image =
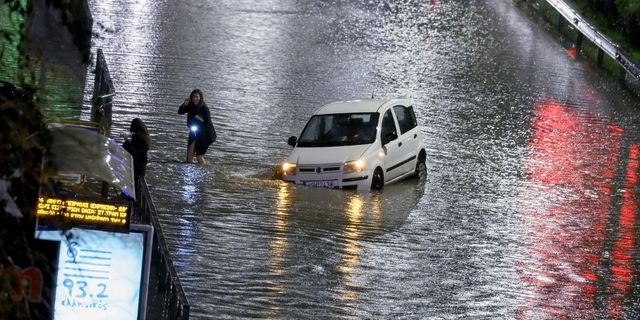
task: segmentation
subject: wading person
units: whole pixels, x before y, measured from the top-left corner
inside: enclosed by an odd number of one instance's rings
[[[187,125],[189,132],[186,162],[191,164],[195,153],[198,164],[205,164],[204,156],[208,148],[216,139],[216,133],[211,120],[210,111],[204,100],[202,92],[198,89],[194,89],[189,96],[179,108],[178,114],[187,114]]]
[[[131,121],[130,128],[131,137],[126,139],[122,147],[131,154],[133,158],[134,170],[134,175],[137,183],[138,177],[144,177],[146,172],[146,167],[148,160],[148,153],[150,142],[150,137],[147,128],[140,118],[136,118]]]

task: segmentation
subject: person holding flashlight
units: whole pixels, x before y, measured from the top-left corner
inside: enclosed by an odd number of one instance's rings
[[[186,163],[193,163],[194,153],[198,164],[206,164],[204,156],[209,146],[216,141],[216,133],[211,120],[210,111],[204,100],[202,91],[198,89],[194,89],[191,93],[189,98],[186,98],[182,105],[178,108],[178,114],[187,114],[187,126],[189,131]]]

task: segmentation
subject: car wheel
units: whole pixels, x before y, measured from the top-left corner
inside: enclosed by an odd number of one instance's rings
[[[422,160],[417,162],[414,174],[414,177],[419,180],[423,180],[426,179],[427,173],[427,169],[426,164],[424,160]]]
[[[371,189],[376,190],[380,190],[383,188],[384,184],[384,177],[381,169],[377,167],[373,174],[372,179],[371,185]]]

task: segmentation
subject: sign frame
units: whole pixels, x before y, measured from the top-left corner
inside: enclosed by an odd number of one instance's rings
[[[142,239],[141,244],[142,256],[139,261],[141,270],[137,270],[131,279],[139,279],[139,283],[137,301],[138,305],[137,309],[136,320],[146,320],[146,313],[148,301],[149,282],[151,266],[151,262],[154,234],[154,230],[151,225],[135,224],[131,224],[131,228],[129,233],[79,228],[73,228],[65,232],[59,230],[37,231],[37,237],[43,240],[60,241],[60,250],[67,246],[65,252],[59,252],[60,257],[67,255],[70,247],[66,245],[62,246],[62,242],[70,243],[66,236],[68,233],[80,235],[79,240],[84,236],[90,239],[94,237],[94,242],[89,244],[89,248],[96,249],[100,249],[100,246],[110,241],[119,241],[123,243],[119,245],[127,244],[124,240],[131,234],[142,234]],[[77,297],[81,289],[83,294],[88,291],[93,295],[103,293],[113,280],[103,280],[111,282],[97,284],[98,288],[94,285],[91,285],[90,280],[80,279],[75,283],[67,278],[61,283],[57,283],[63,277],[60,273],[69,268],[64,259],[60,259],[57,263],[57,271],[54,276],[57,280],[52,289],[53,294],[52,305],[52,319],[58,319],[59,315],[56,306],[64,305],[63,299],[69,300],[69,296],[72,296],[72,292]],[[69,295],[64,297],[58,295],[59,290],[68,290]],[[121,273],[114,276],[117,277],[125,277]],[[83,285],[80,287],[76,286],[79,282]],[[108,314],[105,318],[114,318]],[[57,286],[64,286],[65,288],[60,288]],[[86,273],[85,276],[90,277]]]

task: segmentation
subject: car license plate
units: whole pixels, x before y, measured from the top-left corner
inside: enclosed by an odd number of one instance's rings
[[[326,188],[336,188],[337,186],[337,180],[322,180],[318,181],[303,181],[303,185],[311,187]]]

